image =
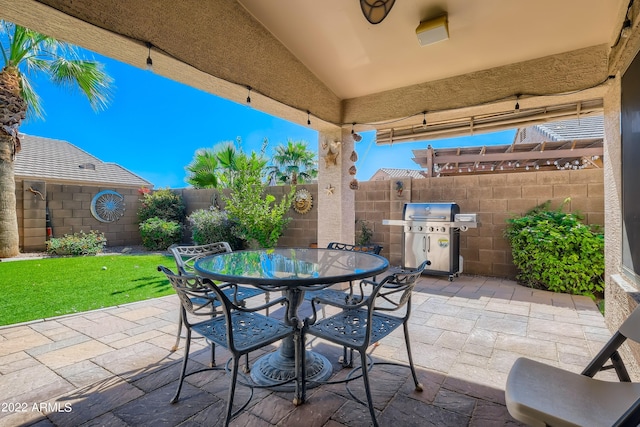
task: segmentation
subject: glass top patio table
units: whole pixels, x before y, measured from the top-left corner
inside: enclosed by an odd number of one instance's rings
[[[388,269],[389,263],[384,257],[370,253],[317,248],[277,248],[231,252],[205,257],[197,261],[194,266],[198,273],[211,279],[240,284],[253,285],[268,291],[284,291],[289,302],[289,307],[284,319],[287,324],[302,328],[302,320],[299,316],[298,310],[304,298],[304,291],[322,289],[336,283],[352,281],[378,275]],[[284,340],[277,351],[263,356],[254,363],[251,373],[252,379],[258,384],[268,386],[282,383],[283,380],[294,379],[296,374],[295,351],[293,337]],[[324,356],[312,351],[306,351],[306,372],[305,376],[310,387],[327,380],[332,374],[331,364]],[[304,402],[304,390],[302,396],[297,396],[293,401],[299,404]],[[294,390],[294,385],[287,385],[279,389]]]

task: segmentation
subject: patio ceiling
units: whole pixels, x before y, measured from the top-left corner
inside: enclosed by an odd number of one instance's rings
[[[636,32],[637,7],[629,9],[629,0],[540,0],[522,3],[509,0],[434,0],[396,1],[387,18],[376,26],[366,22],[357,0],[280,0],[276,3],[259,0],[185,0],[169,2],[162,0],[89,0],[81,2],[70,0],[0,0],[0,17],[143,68],[148,54],[146,43],[151,43],[155,72],[242,104],[250,93],[253,107],[298,123],[322,130],[324,126],[355,126],[356,130],[404,128],[420,125],[426,117],[430,124],[512,112],[517,101],[522,112],[562,105],[579,112],[584,102],[597,106],[603,95],[602,86],[629,61],[619,53]],[[414,32],[420,21],[448,13],[449,40],[421,47]],[[464,126],[455,131],[461,135],[475,130]],[[623,33],[626,15],[632,19]]]

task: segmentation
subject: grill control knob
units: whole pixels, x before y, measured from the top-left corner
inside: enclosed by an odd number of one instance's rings
[[[433,232],[434,231],[434,227],[430,227],[432,226],[428,227],[428,231],[430,232]]]
[[[423,231],[423,227],[422,226],[418,226],[417,229],[417,231]]]
[[[411,226],[407,225],[405,227],[405,231],[411,231]]]

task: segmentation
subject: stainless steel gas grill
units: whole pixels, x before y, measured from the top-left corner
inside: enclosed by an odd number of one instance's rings
[[[462,271],[461,258],[459,254],[459,231],[477,227],[476,214],[460,214],[460,207],[455,203],[405,203],[402,220],[383,220],[383,225],[397,225],[404,226],[402,262],[404,268],[415,268],[427,259],[432,263],[424,270],[424,274],[447,275],[450,281]]]

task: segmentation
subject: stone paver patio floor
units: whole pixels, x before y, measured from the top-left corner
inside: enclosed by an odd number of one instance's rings
[[[450,283],[444,278],[422,276],[414,294],[411,322],[412,351],[424,392],[415,393],[408,369],[391,365],[376,365],[371,375],[374,400],[381,426],[448,426],[521,425],[510,417],[504,405],[504,387],[508,372],[515,359],[523,355],[579,373],[611,335],[594,303],[588,298],[529,289],[507,280],[463,275]],[[212,371],[190,376],[183,388],[180,403],[168,404],[175,390],[183,347],[173,353],[169,351],[175,339],[178,301],[175,295],[114,308],[20,325],[0,328],[0,426],[203,426],[222,425],[228,381],[223,372]],[[306,404],[296,407],[291,402],[294,393],[256,390],[248,408],[231,423],[238,426],[370,426],[368,410],[351,399],[343,385],[326,385],[308,390]],[[369,349],[374,361],[407,361],[401,330]],[[336,363],[341,350],[317,339],[307,344]],[[209,352],[197,339],[192,347],[193,366],[207,363]],[[364,398],[362,383],[356,379],[350,387]],[[239,386],[236,401],[247,395],[247,389]],[[224,350],[218,349],[218,362],[226,360]],[[347,374],[335,364],[336,376]],[[263,353],[251,353],[252,360]]]

